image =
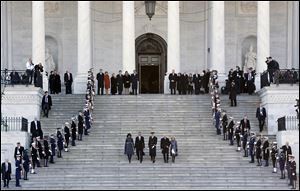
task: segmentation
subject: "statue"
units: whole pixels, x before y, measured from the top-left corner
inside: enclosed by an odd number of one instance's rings
[[[56,66],[54,61],[53,58],[52,54],[50,52],[49,48],[46,48],[45,59],[45,68],[48,73],[50,73],[50,71],[52,71],[56,70]]]
[[[255,69],[256,67],[256,54],[257,53],[253,52],[253,47],[254,46],[250,45],[249,50],[250,51],[245,54],[245,59],[244,67],[243,69],[245,73],[249,68],[251,68]]]

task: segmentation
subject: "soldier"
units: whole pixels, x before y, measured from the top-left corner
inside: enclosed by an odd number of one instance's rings
[[[170,143],[169,139],[165,136],[161,139],[161,147],[162,153],[164,157],[164,162],[167,163],[168,163],[169,153],[169,149]]]
[[[66,122],[64,127],[64,131],[65,143],[65,151],[68,152],[69,140],[70,136],[71,136],[70,132],[69,127],[70,124],[67,122]]]
[[[251,136],[249,143],[249,153],[251,157],[251,161],[248,163],[254,163],[254,152],[255,154],[254,149],[256,138],[254,131],[253,133],[252,131]]]
[[[21,177],[21,173],[22,169],[21,164],[21,155],[17,155],[16,157],[17,159],[15,163],[15,167],[16,167],[15,171],[16,187],[21,187],[19,179],[20,181]]]
[[[222,122],[223,133],[224,137],[223,140],[227,140],[228,138],[227,129],[228,119],[227,115],[225,111],[223,111]]]
[[[55,141],[56,142],[53,133],[50,137],[51,152],[50,161],[50,163],[54,163],[54,159],[56,148],[55,150],[56,146],[56,145]]]
[[[292,189],[296,189],[296,182],[297,178],[296,171],[296,163],[294,159],[295,157],[292,155],[290,155],[291,161],[291,168],[290,166],[291,170],[290,169],[291,173],[291,179]]]
[[[245,132],[243,136],[242,134],[242,145],[244,152],[244,157],[248,157],[248,150],[247,145],[248,137],[248,133],[247,129],[243,132]]]
[[[151,156],[151,160],[154,164],[155,162],[156,152],[157,138],[158,137],[154,136],[154,132],[151,132],[151,137],[150,135],[148,143],[149,149],[149,155]]]
[[[235,136],[237,143],[237,151],[240,151],[241,149],[241,135],[240,122],[237,122],[235,132]]]
[[[175,96],[176,92],[176,86],[177,78],[177,74],[175,74],[175,69],[174,71],[173,69],[171,74],[169,74],[169,78],[170,84],[171,94],[174,94]]]
[[[73,146],[77,145],[75,144],[77,129],[76,128],[75,117],[72,117],[71,131],[72,139],[72,146]]]
[[[256,151],[256,158],[258,163],[257,166],[262,166],[261,158],[262,160],[261,151],[262,139],[262,135],[260,135],[260,137],[256,143],[256,149],[255,147]]]
[[[270,155],[269,144],[268,137],[265,137],[265,140],[263,144],[263,149],[262,147],[263,151],[263,158],[265,161],[265,167],[269,166],[269,159]]]
[[[230,117],[230,121],[228,127],[228,137],[230,141],[230,145],[233,145],[233,138],[234,126],[235,124],[233,120],[233,117]]]
[[[285,179],[285,169],[286,157],[283,150],[282,152],[281,150],[279,157],[279,163],[281,174],[281,178],[279,179]]]
[[[271,156],[273,167],[273,173],[277,173],[277,168],[276,161],[278,153],[277,144],[277,142],[273,142],[273,143],[271,151]]]
[[[49,149],[50,151],[49,146],[48,140],[47,142],[48,137],[45,137],[44,139],[43,146],[44,144],[43,151],[44,165],[44,167],[48,167],[48,159],[50,155],[50,153]]]

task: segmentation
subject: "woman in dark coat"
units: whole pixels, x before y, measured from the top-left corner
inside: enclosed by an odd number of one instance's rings
[[[75,119],[73,116],[72,121],[71,127],[72,139],[72,146],[75,146],[76,134],[77,130],[76,129]]]
[[[83,125],[83,116],[81,115],[83,115],[81,111],[79,111],[78,120],[78,140],[81,141],[82,141],[83,129],[84,128]]]
[[[24,180],[28,180],[27,175],[29,171],[29,164],[30,162],[29,157],[27,151],[28,153],[27,148],[24,152],[23,157],[23,159],[24,163],[23,161],[24,175]]]
[[[57,139],[58,153],[58,158],[59,158],[63,157],[61,156],[61,152],[63,149],[63,143],[64,139],[63,136],[59,130],[57,132]]]
[[[125,94],[128,95],[129,94],[129,90],[130,86],[131,78],[128,72],[126,71],[124,76],[123,77],[123,81],[125,90]]]
[[[115,95],[117,92],[117,80],[114,73],[113,72],[111,79],[111,95]]]
[[[128,158],[130,164],[131,162],[131,158],[134,153],[134,143],[130,133],[126,135],[128,136],[127,137],[125,143],[124,150],[124,154],[126,154]]]
[[[178,154],[178,149],[177,142],[174,136],[172,136],[171,139],[170,154],[172,157],[172,162],[175,163],[175,158]]]

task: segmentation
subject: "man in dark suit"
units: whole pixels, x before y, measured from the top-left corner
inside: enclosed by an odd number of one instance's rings
[[[155,162],[156,152],[157,138],[158,137],[154,136],[154,132],[151,132],[151,137],[150,135],[148,143],[149,149],[149,155],[151,156],[151,160],[154,164]]]
[[[50,108],[51,110],[52,103],[52,99],[50,95],[48,95],[48,91],[45,91],[45,94],[42,99],[42,107],[44,115],[45,118],[45,115],[48,119],[48,115]]]
[[[11,180],[11,164],[8,160],[7,158],[6,161],[2,163],[1,167],[2,177],[4,183],[4,187],[10,188],[9,187],[9,180]]]
[[[97,94],[100,95],[100,88],[101,90],[101,95],[104,95],[104,72],[103,74],[102,70],[101,68],[99,72],[96,77],[96,78],[98,82],[98,87],[97,87],[98,89]]]
[[[67,71],[66,72],[64,75],[64,83],[66,87],[66,94],[72,94],[72,86],[73,80],[72,73],[71,73]]]
[[[278,62],[271,57],[267,57],[266,64],[267,62],[267,68],[269,75],[270,83],[274,83],[273,76],[274,78],[274,72],[277,70],[279,70],[279,66]]]
[[[118,93],[120,95],[122,95],[123,87],[123,77],[122,72],[123,71],[119,70],[119,74],[117,76],[117,81],[116,79],[117,83]]]
[[[240,122],[242,136],[243,134],[244,136],[245,132],[246,130],[249,134],[250,130],[251,126],[250,128],[250,122],[247,118],[247,115],[244,115],[244,120],[243,118]]]
[[[17,144],[17,147],[15,147],[14,156],[15,160],[17,160],[17,155],[20,155],[21,156],[21,160],[22,160],[24,149],[23,145],[22,147],[19,141]]]
[[[41,128],[41,124],[40,121],[36,120],[38,119],[36,117],[35,120],[31,122],[30,134],[31,132],[32,136],[32,140],[33,138],[34,137],[38,137],[39,135],[42,139],[43,135],[43,132]]]
[[[161,140],[161,147],[162,153],[164,157],[164,162],[167,163],[168,163],[169,155],[169,151],[170,141],[165,135]]]
[[[236,86],[233,80],[231,83],[229,95],[229,99],[231,100],[231,106],[238,106],[237,105],[236,97],[237,95],[236,90]],[[234,105],[233,104],[234,102]]]
[[[263,130],[263,127],[265,123],[266,113],[266,109],[263,107],[259,106],[256,111],[256,118],[258,119],[259,123],[260,132],[264,131]]]
[[[171,94],[174,94],[175,96],[176,92],[176,88],[177,74],[175,74],[175,70],[172,70],[172,72],[173,73],[169,74],[169,78],[170,84]]]
[[[136,73],[136,69],[135,71],[134,69],[133,74],[131,74],[131,76],[132,90],[134,95],[137,95],[138,83],[139,79],[138,81],[138,74]]]
[[[139,159],[141,164],[143,160],[143,156],[144,154],[143,150],[145,147],[144,138],[145,137],[141,136],[141,132],[139,132],[137,138],[136,136],[135,145],[136,151],[138,159],[138,161]]]

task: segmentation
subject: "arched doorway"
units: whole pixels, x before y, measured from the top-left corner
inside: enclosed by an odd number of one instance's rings
[[[150,33],[146,33],[136,38],[136,68],[138,72],[140,84],[139,89],[139,93],[163,93],[164,89],[164,78],[167,68],[167,45],[164,39],[156,34]]]

